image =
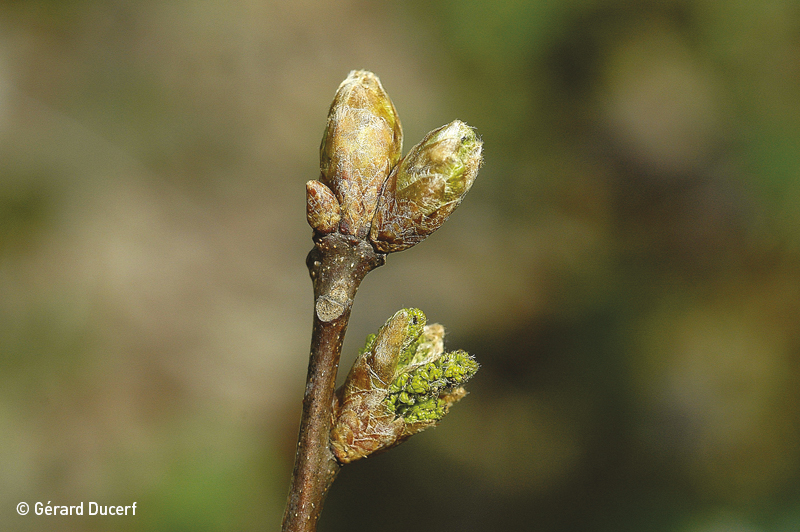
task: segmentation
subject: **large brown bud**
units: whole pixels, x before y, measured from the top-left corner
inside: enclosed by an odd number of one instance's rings
[[[367,71],[352,71],[339,87],[330,108],[325,132],[320,146],[320,179],[334,194],[341,208],[340,233],[363,237],[367,234],[375,210],[382,185],[400,157],[402,149],[402,129],[395,108],[376,75]]]

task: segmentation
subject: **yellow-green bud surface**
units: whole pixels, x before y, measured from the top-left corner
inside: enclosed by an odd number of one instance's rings
[[[404,157],[390,175],[383,189],[371,227],[370,238],[377,250],[385,252],[394,252],[404,250],[423,240],[441,226],[460,203],[473,184],[482,163],[482,142],[471,127],[457,120],[431,132]]]

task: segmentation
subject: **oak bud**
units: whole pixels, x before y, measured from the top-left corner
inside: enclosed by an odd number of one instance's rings
[[[352,71],[339,87],[330,108],[326,127],[320,147],[320,180],[333,192],[341,207],[341,217],[339,229],[342,233],[363,237],[367,234],[376,207],[378,195],[386,178],[399,159],[402,151],[402,129],[395,108],[376,75],[367,71]]]
[[[474,182],[482,162],[482,142],[471,127],[458,120],[432,131],[403,158],[387,180],[380,197],[377,210],[372,222],[370,238],[377,250],[384,252],[394,252],[406,249],[420,242],[440,227],[460,203]]]
[[[339,203],[331,190],[322,183],[318,181],[309,181],[306,185],[307,213],[307,220],[310,226],[316,231],[321,234],[328,234],[334,232],[338,227],[340,219],[340,207]]]
[[[377,334],[368,336],[365,347],[360,352],[343,386],[337,391],[338,407],[334,425],[331,432],[331,445],[338,461],[346,463],[395,446],[414,434],[437,424],[453,405],[467,394],[462,385],[478,370],[478,363],[464,351],[444,352],[444,329],[440,324],[425,325],[426,318],[419,309],[403,309],[390,318]]]

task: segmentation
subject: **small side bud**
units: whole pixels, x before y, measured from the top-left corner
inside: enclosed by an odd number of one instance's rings
[[[328,234],[337,230],[340,219],[340,208],[339,203],[331,190],[322,183],[318,181],[308,181],[306,185],[307,209],[307,220],[310,226],[316,231],[321,234]]]
[[[431,132],[404,157],[389,177],[384,185],[372,223],[370,238],[375,248],[383,252],[402,251],[420,242],[440,227],[460,203],[473,184],[482,163],[482,142],[471,127],[457,120]]]
[[[440,324],[426,325],[425,315],[419,309],[403,309],[390,318],[377,334],[368,336],[365,347],[360,352],[344,384],[337,392],[339,405],[331,435],[331,446],[338,460],[347,463],[390,448],[419,432],[438,423],[453,404],[467,395],[462,385],[478,370],[478,363],[464,351],[445,353],[443,345],[444,329]]]
[[[330,108],[326,129],[320,146],[320,160],[321,180],[333,191],[341,206],[341,222],[339,228],[342,233],[363,237],[367,234],[375,210],[380,189],[389,173],[399,160],[402,148],[402,129],[395,108],[376,75],[367,71],[352,71],[339,87]]]

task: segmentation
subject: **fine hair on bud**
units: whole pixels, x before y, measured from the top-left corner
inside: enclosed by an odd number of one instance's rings
[[[327,123],[320,147],[320,180],[333,192],[341,207],[341,217],[339,230],[343,233],[360,237],[366,236],[375,210],[380,189],[392,169],[398,162],[402,149],[402,128],[394,106],[377,76],[370,72],[361,70],[351,72],[338,88],[330,108]]]
[[[482,162],[482,142],[471,127],[457,120],[432,131],[404,157],[390,175],[383,188],[372,223],[370,238],[376,249],[383,252],[401,251],[417,244],[439,228],[459,205],[475,180]]]

